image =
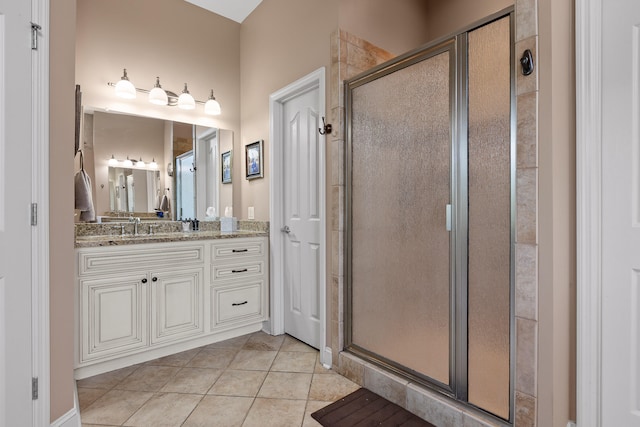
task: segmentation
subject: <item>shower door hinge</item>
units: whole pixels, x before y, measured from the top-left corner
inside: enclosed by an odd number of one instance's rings
[[[37,203],[32,203],[31,206],[31,225],[33,226],[37,226]]]
[[[31,22],[32,40],[31,50],[37,50],[38,48],[38,31],[42,29],[42,27],[38,24]]]
[[[38,398],[38,377],[33,377],[32,380],[32,400],[37,400]]]

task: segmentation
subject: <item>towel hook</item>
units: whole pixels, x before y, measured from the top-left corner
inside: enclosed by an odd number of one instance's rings
[[[329,134],[332,132],[332,125],[330,124],[325,124],[325,118],[324,116],[322,117],[323,127],[318,129],[320,134],[322,135]]]

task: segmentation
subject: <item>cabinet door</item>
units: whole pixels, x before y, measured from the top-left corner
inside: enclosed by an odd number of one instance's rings
[[[154,271],[151,275],[151,318],[152,344],[178,339],[203,333],[203,268],[192,268],[183,270],[167,271]]]
[[[81,298],[80,311],[82,321],[80,327],[81,331],[80,336],[81,362],[120,354],[148,346],[146,319],[146,305],[147,285],[143,283],[145,276],[139,277],[129,276],[123,276],[80,281],[80,294]]]

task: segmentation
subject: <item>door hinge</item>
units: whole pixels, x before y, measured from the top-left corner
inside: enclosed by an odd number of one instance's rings
[[[38,377],[33,377],[32,380],[32,400],[37,400],[38,398]]]
[[[33,226],[37,226],[37,203],[32,203],[31,206],[31,225]]]
[[[31,47],[33,51],[38,49],[38,33],[42,28],[41,26],[35,23],[31,22],[32,39],[32,43]]]

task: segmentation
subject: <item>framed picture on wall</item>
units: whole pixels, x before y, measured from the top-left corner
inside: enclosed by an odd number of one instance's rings
[[[232,183],[232,154],[231,150],[221,154],[222,176],[222,184],[228,184]]]
[[[245,146],[246,175],[247,180],[263,177],[263,139],[252,143]]]

